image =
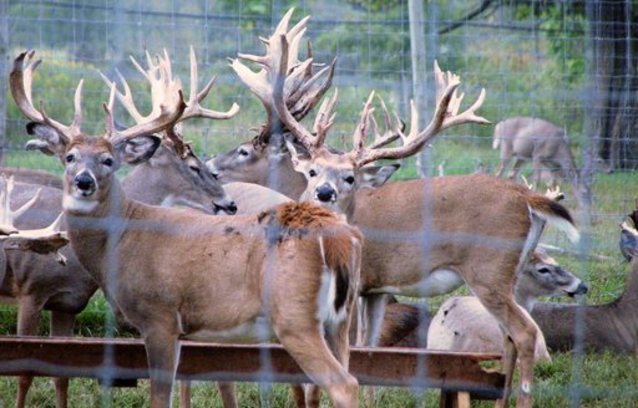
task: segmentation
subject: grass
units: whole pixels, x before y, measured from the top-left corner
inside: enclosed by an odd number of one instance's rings
[[[556,353],[551,363],[537,364],[535,371],[535,407],[564,407],[569,405],[588,407],[633,407],[638,397],[638,364],[635,356],[619,356],[611,354],[590,354],[578,356],[567,353]],[[637,173],[598,174],[594,184],[593,223],[583,231],[586,237],[585,242],[579,249],[586,254],[602,255],[610,259],[602,261],[583,256],[567,255],[555,256],[564,267],[585,279],[591,288],[586,301],[593,304],[611,301],[622,292],[628,267],[618,252],[618,226],[624,215],[634,208],[634,197],[628,189],[636,185]],[[428,155],[431,172],[444,160],[446,174],[473,172],[478,159],[493,169],[498,153],[488,148],[490,141],[472,139],[467,141],[459,138],[439,141]],[[78,379],[71,381],[69,407],[140,407],[148,405],[148,382],[144,381],[135,389],[104,390],[94,380]],[[258,407],[266,404],[275,407],[293,407],[287,386],[280,385],[264,390],[253,384],[240,384],[238,398],[242,407]],[[77,319],[76,334],[84,336],[104,336],[110,310],[102,295],[98,293]],[[414,392],[408,389],[388,388],[377,392],[377,407],[438,406],[436,391]],[[36,408],[55,407],[55,397],[52,383],[46,379],[36,379],[29,395],[28,406]],[[36,153],[20,153],[7,156],[7,165],[42,168],[61,174],[59,164]],[[193,407],[220,407],[221,403],[215,387],[208,383],[196,383],[194,387]],[[15,404],[16,380],[12,378],[0,378],[0,407],[9,407]],[[0,334],[16,333],[16,310],[11,306],[0,306]],[[561,234],[549,229],[544,236],[544,242],[566,248],[572,248]],[[397,175],[398,178],[411,178],[416,176],[414,160],[409,159]],[[429,303],[434,310],[447,296],[431,299]],[[41,334],[47,334],[48,316],[44,315],[41,326]],[[579,212],[573,199],[568,199],[565,204],[575,213]],[[468,293],[463,287],[454,294]],[[119,335],[132,335],[126,332],[115,332]],[[478,406],[489,406],[486,402]]]

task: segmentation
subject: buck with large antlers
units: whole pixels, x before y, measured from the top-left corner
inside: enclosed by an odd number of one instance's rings
[[[151,159],[134,165],[134,169],[122,180],[122,187],[127,196],[147,204],[169,206],[176,204],[189,206],[207,213],[215,213],[219,210],[212,201],[220,189],[219,183],[208,170],[188,143],[184,142],[179,132],[173,132],[172,139],[163,136],[162,143]],[[29,262],[19,262],[26,267],[14,271],[19,278],[12,281],[18,295],[19,313],[19,335],[36,335],[37,318],[41,309],[46,306],[74,312],[61,320],[59,310],[53,310],[52,332],[59,335],[72,335],[73,314],[81,309],[95,289],[97,284],[86,277],[74,255],[67,253],[70,258],[69,268],[55,267],[47,257],[40,257],[42,262],[31,262],[37,256],[27,253],[23,255],[30,258]],[[230,183],[224,187],[238,205],[238,214],[255,214],[279,204],[290,201],[287,197],[259,185],[244,183]],[[12,169],[2,168],[1,172],[12,174],[27,182],[62,187],[62,180],[49,173],[24,169]],[[46,188],[37,203],[35,210],[47,213],[53,208],[60,210],[62,192]],[[135,105],[129,85],[120,74],[125,93],[115,92],[117,96],[132,117],[141,123],[142,117]],[[157,64],[147,53],[148,69],[143,69],[134,59],[134,64],[155,90],[151,95],[157,98],[161,97],[160,84],[154,74]],[[197,91],[197,65],[194,52],[191,48],[191,95],[199,94],[199,104],[206,94]],[[66,380],[56,379],[57,407],[66,407]],[[234,105],[227,113],[201,109],[207,114],[200,116],[212,119],[226,119],[238,111]],[[232,386],[220,387],[225,407],[236,407]],[[23,407],[30,379],[26,377],[20,381],[17,407]],[[27,142],[27,148],[40,150],[51,155],[46,143],[36,138]],[[36,186],[20,184],[19,195],[28,195]],[[189,406],[189,394],[183,386],[180,405],[185,407]],[[165,52],[158,60],[170,67],[170,60]],[[77,293],[68,301],[58,293]],[[43,127],[36,127],[35,132],[40,133],[48,131]],[[103,76],[110,88],[114,84]],[[205,90],[210,90],[211,79]],[[53,297],[57,298],[55,302],[48,300]]]
[[[307,58],[303,62],[299,61],[300,44],[307,28],[309,16],[302,19],[290,29],[288,27],[295,8],[291,8],[283,17],[270,38],[263,40],[267,49],[265,57],[239,53],[239,59],[230,59],[231,68],[259,99],[265,108],[266,122],[260,126],[258,133],[252,140],[243,144],[224,155],[217,156],[206,162],[210,169],[223,182],[235,181],[254,183],[269,187],[293,199],[297,199],[305,184],[303,175],[285,170],[291,167],[290,157],[281,135],[287,130],[281,128],[281,122],[278,118],[272,104],[272,89],[273,77],[276,73],[269,68],[273,63],[277,63],[276,56],[280,54],[278,41],[279,35],[285,35],[290,45],[288,54],[287,71],[288,78],[284,92],[287,105],[295,118],[300,121],[312,110],[331,86],[334,73],[336,60],[316,71],[316,65],[309,42]],[[258,64],[263,68],[255,74],[239,60],[244,59]]]
[[[190,211],[148,206],[127,198],[114,175],[122,161],[132,162],[149,158],[160,143],[153,133],[171,129],[189,108],[184,102],[178,81],[167,83],[161,103],[154,104],[153,111],[144,121],[124,130],[116,130],[113,119],[114,87],[105,109],[107,129],[104,137],[91,137],[81,133],[80,84],[75,96],[76,118],[70,126],[63,125],[32,106],[30,93],[33,70],[38,63],[31,60],[33,53],[22,53],[15,61],[10,80],[13,97],[24,114],[32,121],[29,130],[46,124],[57,131],[40,137],[65,165],[63,207],[68,221],[70,241],[81,262],[102,287],[108,299],[140,332],[146,344],[151,380],[151,407],[170,406],[170,394],[178,357],[178,338],[208,340],[255,339],[257,325],[263,324],[279,340],[312,380],[326,389],[337,407],[357,407],[357,380],[348,373],[348,326],[358,287],[361,240],[360,233],[323,208],[307,204],[283,205],[259,216],[217,218]],[[216,205],[230,202],[225,195],[220,195]],[[165,68],[159,66],[159,78],[168,78]]]
[[[512,291],[516,276],[530,252],[535,247],[546,220],[566,231],[571,239],[576,240],[579,236],[566,209],[553,201],[514,184],[484,175],[443,177],[390,183],[376,189],[361,189],[372,184],[370,174],[388,173],[388,165],[372,170],[366,165],[381,159],[396,159],[415,154],[443,129],[463,123],[488,123],[475,113],[483,101],[484,94],[466,111],[459,113],[461,98],[455,93],[460,81],[458,76],[437,70],[437,106],[432,122],[422,131],[418,131],[418,114],[412,107],[412,124],[409,134],[399,133],[403,146],[389,148],[382,138],[375,141],[374,149],[366,147],[366,138],[373,110],[369,98],[354,136],[354,150],[348,153],[332,153],[322,144],[332,123],[331,102],[326,102],[315,123],[315,134],[306,130],[288,109],[285,96],[289,60],[286,36],[281,35],[277,48],[281,54],[270,56],[269,70],[279,73],[270,84],[251,84],[252,88],[273,89],[272,103],[279,118],[310,156],[309,160],[291,153],[295,168],[306,176],[308,184],[302,198],[344,212],[353,223],[361,228],[366,237],[362,268],[362,292],[367,298],[369,339],[374,343],[383,311],[382,294],[388,293],[415,296],[429,296],[447,292],[466,282],[500,323],[513,342],[507,344],[503,363],[509,385],[518,353],[521,363],[521,390],[517,406],[531,406],[534,344],[538,328],[527,312],[514,301]]]

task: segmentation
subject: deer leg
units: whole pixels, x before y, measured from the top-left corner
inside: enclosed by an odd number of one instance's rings
[[[502,177],[509,164],[511,160],[511,157],[503,157],[502,156],[501,161],[496,170],[495,173],[497,177]]]
[[[144,340],[149,367],[149,373],[151,385],[151,408],[167,408],[171,406],[171,393],[176,371],[179,351],[178,338],[176,327],[155,327],[145,330],[144,335]]]
[[[17,334],[20,336],[30,336],[37,335],[40,313],[42,309],[40,305],[33,296],[20,296],[18,299],[18,311]],[[21,408],[25,407],[27,393],[33,381],[33,376],[20,376],[18,382],[18,392],[16,400],[16,408]]]
[[[273,314],[273,327],[281,343],[312,381],[325,389],[329,395],[336,408],[356,408],[358,404],[358,382],[335,357],[331,352],[322,335],[322,328],[315,322],[310,322],[302,327],[292,324],[284,318],[279,323]]]
[[[191,397],[192,391],[191,386],[191,382],[186,380],[182,380],[179,384],[180,396],[180,408],[190,408],[191,404]]]
[[[235,386],[233,382],[218,382],[217,385],[220,395],[222,399],[222,403],[224,408],[236,408],[237,404],[235,396]]]
[[[364,322],[365,327],[358,329],[364,331],[365,346],[377,346],[379,342],[385,309],[390,297],[383,294],[380,295],[376,294],[374,295],[367,295],[362,297],[363,319],[359,319]],[[374,405],[375,393],[375,388],[372,386],[368,386],[365,392],[365,406],[370,408]]]
[[[512,376],[518,355],[520,361],[521,377],[521,388],[516,407],[521,408],[531,407],[531,387],[533,379],[534,352],[538,327],[526,311],[514,302],[511,293],[505,294],[490,288],[470,286],[474,292],[489,312],[497,319],[513,342],[506,341],[503,365],[506,377],[504,398],[499,406],[506,406],[511,388]]]
[[[512,180],[517,180],[523,164],[525,163],[525,160],[519,158],[515,158],[515,160],[511,170],[509,174],[508,178]]]
[[[291,391],[294,403],[297,408],[305,408],[306,406],[305,395],[305,390],[303,385],[299,384],[295,384],[291,386]]]
[[[377,346],[379,342],[385,309],[389,299],[389,295],[381,294],[375,294],[371,295],[367,295],[363,297],[364,323],[365,324],[364,333],[365,345],[372,346]]]
[[[62,336],[69,337],[73,336],[73,328],[76,314],[52,311],[51,314],[51,320],[50,327],[52,336]],[[56,389],[56,408],[67,408],[68,393],[69,379],[62,377],[54,377],[53,381]]]

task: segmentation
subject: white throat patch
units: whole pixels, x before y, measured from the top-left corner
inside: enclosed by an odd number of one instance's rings
[[[64,210],[68,211],[72,211],[82,213],[89,213],[93,211],[98,205],[98,201],[94,200],[88,200],[75,197],[69,194],[64,194],[63,201],[62,205]]]

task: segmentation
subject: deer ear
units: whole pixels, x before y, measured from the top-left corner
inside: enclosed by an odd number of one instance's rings
[[[142,135],[127,139],[115,144],[114,149],[120,159],[120,160],[132,165],[138,164],[151,158],[161,143],[161,138],[154,135]]]
[[[46,125],[34,122],[29,122],[26,126],[27,133],[32,136],[36,136],[36,139],[32,139],[27,142],[25,146],[26,150],[38,150],[47,155],[56,155],[60,156],[63,155],[66,149],[66,139],[59,134],[54,128]]]
[[[365,167],[361,169],[362,173],[362,177],[360,183],[360,187],[370,187],[374,188],[382,186],[400,167],[400,164],[394,162],[394,164],[379,166],[371,166]]]

